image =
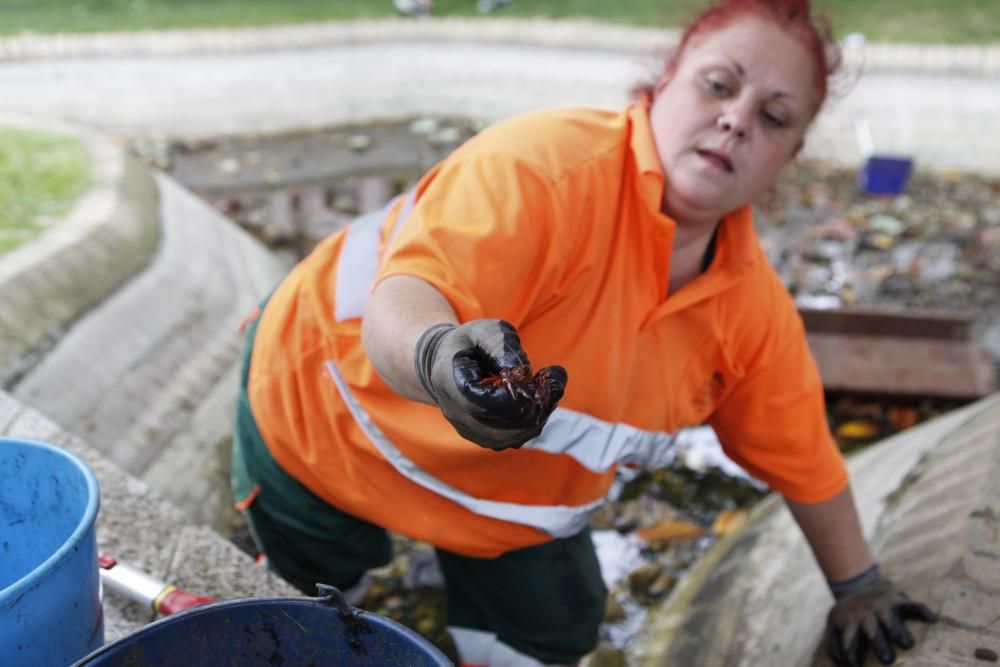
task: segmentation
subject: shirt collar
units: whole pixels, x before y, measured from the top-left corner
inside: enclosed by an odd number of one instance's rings
[[[652,210],[659,212],[662,201],[665,179],[649,119],[650,98],[646,97],[632,103],[625,110],[631,129],[630,150],[640,180],[639,185],[641,197]],[[741,268],[754,262],[760,245],[754,228],[751,206],[746,205],[726,215],[719,229],[716,252],[717,261],[712,264],[731,268]]]
[[[760,251],[760,247],[753,220],[752,209],[750,205],[746,205],[726,215],[720,225],[716,251],[716,258],[721,266],[726,266],[739,270],[755,262]]]
[[[661,206],[665,179],[649,119],[649,98],[647,97],[628,105],[626,112],[630,133],[629,148],[637,179],[636,185],[642,200],[650,212],[659,211]]]
[[[650,175],[655,176],[659,183],[663,182],[663,172],[649,120],[650,99],[646,97],[641,100],[634,102],[627,107],[626,112],[631,128],[630,147],[638,173],[644,176]]]

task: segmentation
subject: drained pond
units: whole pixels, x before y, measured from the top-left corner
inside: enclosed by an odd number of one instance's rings
[[[975,327],[974,343],[986,349],[994,365],[1000,356],[1000,182],[961,174],[915,173],[904,194],[893,198],[870,198],[858,189],[855,171],[811,162],[787,169],[776,190],[756,206],[760,236],[768,255],[801,306],[823,308],[858,306],[945,310],[966,314]],[[289,268],[324,237],[343,227],[359,214],[376,209],[415,183],[421,174],[484,126],[475,119],[427,117],[336,127],[310,133],[229,137],[192,142],[138,144],[135,149],[149,164],[167,172],[286,259]],[[640,629],[646,610],[667,598],[677,581],[718,537],[741,528],[747,511],[768,492],[722,455],[713,433],[706,427],[688,431],[655,469],[641,472],[623,469],[607,503],[591,524],[609,591],[602,644],[591,664],[624,665],[625,649]],[[375,585],[365,607],[411,627],[455,658],[444,624],[441,578],[430,547],[397,536],[395,561],[373,573]],[[845,452],[866,445],[968,402],[973,397],[839,392],[827,396],[830,425]],[[253,555],[254,546],[237,517],[231,540]]]

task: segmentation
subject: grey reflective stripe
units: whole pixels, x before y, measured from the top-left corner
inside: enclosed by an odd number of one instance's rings
[[[387,247],[392,245],[401,230],[405,224],[410,214],[415,203],[416,192],[414,188],[408,193],[401,210],[394,224],[394,227],[389,236]]]
[[[326,361],[326,368],[357,424],[386,459],[398,472],[413,482],[433,492],[454,502],[478,515],[533,527],[557,538],[572,536],[585,527],[593,513],[604,503],[604,497],[581,506],[545,505],[532,505],[494,501],[477,498],[443,482],[419,467],[407,457],[385,436],[352,394],[334,362]]]
[[[447,629],[454,642],[461,664],[476,665],[488,665],[492,667],[546,667],[546,664],[526,654],[520,652],[498,639],[497,635],[491,632],[449,625]]]
[[[558,407],[550,417],[541,435],[525,444],[521,449],[534,449],[556,454],[567,454],[591,471],[602,473],[618,463],[636,464],[644,468],[658,467],[667,464],[673,459],[677,435],[665,432],[646,431],[627,424],[606,422],[587,414]]]
[[[336,290],[334,302],[334,315],[336,322],[362,317],[369,295],[371,286],[377,274],[379,265],[379,244],[383,220],[399,198],[394,198],[380,209],[360,216],[349,225],[338,262]],[[409,215],[415,200],[415,190],[411,190],[406,199],[389,238],[390,243],[395,239]]]

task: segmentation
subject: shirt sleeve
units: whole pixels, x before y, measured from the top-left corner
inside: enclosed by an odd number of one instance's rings
[[[387,248],[375,283],[389,276],[403,274],[419,277],[435,287],[448,299],[461,321],[485,317],[505,318],[518,326],[550,291],[558,273],[558,253],[554,227],[559,219],[558,204],[551,184],[523,161],[501,152],[461,149],[429,173],[418,185],[416,203],[391,246]]]
[[[805,503],[821,502],[832,498],[847,486],[848,476],[842,455],[829,429],[822,384],[817,367],[809,349],[801,320],[790,299],[783,295],[774,325],[760,357],[709,420],[720,440],[727,455],[773,489],[792,500]]]

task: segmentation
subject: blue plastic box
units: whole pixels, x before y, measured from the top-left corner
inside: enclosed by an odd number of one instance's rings
[[[858,186],[869,195],[882,196],[896,196],[903,192],[913,167],[913,160],[908,158],[875,155],[868,158],[863,168],[858,172]]]

